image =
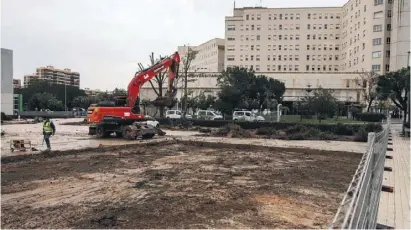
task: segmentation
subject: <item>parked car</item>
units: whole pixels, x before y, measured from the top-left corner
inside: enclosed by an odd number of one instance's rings
[[[256,115],[250,111],[234,111],[233,114],[233,120],[236,121],[247,121],[251,122],[258,121],[265,121],[265,118],[261,116]]]
[[[218,114],[214,111],[208,110],[198,110],[196,114],[196,118],[200,120],[222,120],[223,118],[223,116]]]
[[[167,110],[166,113],[165,117],[171,119],[181,119],[181,118],[183,114],[180,110]],[[186,114],[186,118],[191,119],[192,117],[192,115],[188,114]]]
[[[159,127],[159,122],[154,118],[150,116],[147,115],[145,116],[147,124],[152,126],[155,127]]]

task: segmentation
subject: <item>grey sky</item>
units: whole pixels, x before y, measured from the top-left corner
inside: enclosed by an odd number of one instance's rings
[[[88,87],[94,89],[110,90],[116,87],[125,88],[137,69],[137,62],[147,63],[149,54],[153,52],[157,55],[168,55],[173,53],[179,45],[189,44],[196,45],[215,37],[224,38],[224,17],[232,15],[233,1],[229,0],[1,0],[1,47],[14,50],[14,78],[23,79],[23,75],[35,72],[35,68],[41,66],[52,65],[58,68],[70,68],[81,73],[81,88]],[[262,0],[262,5],[266,7],[291,7],[342,6],[348,0]],[[253,6],[259,4],[260,0],[236,0],[236,7]]]

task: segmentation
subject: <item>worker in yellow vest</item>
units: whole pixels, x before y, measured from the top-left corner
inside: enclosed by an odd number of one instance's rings
[[[51,150],[50,141],[50,137],[55,134],[55,126],[53,122],[48,119],[50,118],[45,118],[44,121],[43,125],[43,129],[44,141],[45,141],[47,146],[47,150]]]

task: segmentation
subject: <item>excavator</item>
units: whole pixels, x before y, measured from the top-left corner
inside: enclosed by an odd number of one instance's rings
[[[174,80],[178,77],[178,73],[180,61],[180,54],[176,52],[170,56],[162,59],[158,62],[148,68],[136,73],[128,85],[127,96],[115,98],[115,102],[103,102],[91,105],[88,109],[87,114],[87,120],[89,124],[89,135],[94,135],[100,138],[110,137],[113,132],[117,137],[121,137],[127,139],[136,139],[140,137],[143,139],[151,139],[155,134],[163,135],[166,134],[157,128],[147,124],[144,120],[144,116],[140,111],[140,90],[142,86],[164,70],[168,69],[168,86],[165,96],[156,98],[152,103],[156,106],[162,106],[171,108],[175,105],[176,101],[175,97],[178,91],[174,85]]]

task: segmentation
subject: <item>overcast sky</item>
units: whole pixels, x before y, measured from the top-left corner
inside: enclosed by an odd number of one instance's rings
[[[14,78],[23,79],[23,75],[35,72],[36,67],[50,65],[60,68],[70,68],[74,71],[80,72],[80,86],[95,89],[109,90],[116,87],[125,88],[137,69],[137,63],[141,62],[147,64],[149,55],[152,51],[157,55],[169,55],[176,51],[177,46],[187,44],[196,45],[216,37],[224,38],[224,17],[232,15],[233,1],[229,0],[1,0],[1,47],[14,50]],[[348,0],[262,0],[262,5],[266,7],[298,7],[321,6],[342,6]],[[255,6],[261,2],[258,0],[236,0],[236,7]]]

